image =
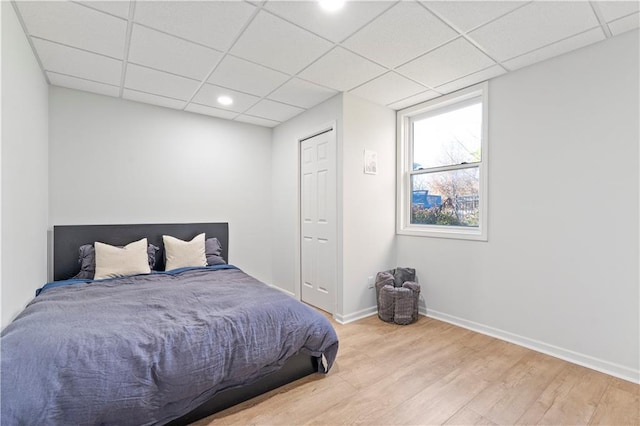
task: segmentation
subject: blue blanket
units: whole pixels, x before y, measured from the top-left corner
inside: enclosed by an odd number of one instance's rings
[[[336,356],[338,345],[337,336],[327,318],[313,309],[231,267],[227,268],[191,268],[171,273],[161,273],[98,281],[86,281],[47,285],[14,321],[4,329],[0,338],[1,388],[1,425],[40,424],[162,424],[187,413],[222,390],[249,383],[280,368],[289,357],[301,352],[326,359],[327,369],[319,362],[320,373],[328,371]]]

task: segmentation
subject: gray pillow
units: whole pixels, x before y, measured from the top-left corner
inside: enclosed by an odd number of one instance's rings
[[[75,279],[94,279],[96,263],[95,260],[95,249],[93,244],[88,244],[80,246],[78,263],[80,264],[80,272],[73,277]],[[147,248],[148,260],[150,268],[153,271],[156,261],[156,255],[159,249],[160,248],[152,244],[148,244]]]
[[[207,265],[210,266],[222,264],[226,264],[225,260],[222,256],[222,248],[220,243],[217,238],[209,238],[205,240],[205,252],[207,261]]]
[[[93,279],[95,274],[95,250],[92,244],[88,244],[80,246],[79,251],[79,258],[78,262],[80,265],[80,272],[72,278],[83,279]]]

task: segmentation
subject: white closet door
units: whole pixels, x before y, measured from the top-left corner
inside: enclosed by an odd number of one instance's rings
[[[301,287],[301,300],[330,313],[334,313],[336,296],[336,173],[335,169],[336,153],[335,130],[332,129],[301,142]]]

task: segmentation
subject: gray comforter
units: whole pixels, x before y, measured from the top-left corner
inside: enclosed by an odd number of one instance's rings
[[[221,390],[252,382],[265,373],[277,370],[290,357],[300,351],[327,360],[327,372],[337,353],[338,342],[335,332],[326,317],[309,307],[235,269],[217,270],[198,268],[175,274],[155,274],[45,288],[1,334],[1,425],[66,424],[161,424],[187,413]],[[326,372],[321,361],[318,368]]]

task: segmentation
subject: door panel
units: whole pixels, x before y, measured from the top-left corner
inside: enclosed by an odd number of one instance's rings
[[[327,196],[328,198],[327,189],[328,170],[323,170],[318,172],[316,180],[317,180],[317,207],[318,223],[328,223],[327,212]]]
[[[301,141],[301,299],[305,302],[331,313],[335,311],[336,289],[336,191],[335,164],[335,130]]]
[[[311,237],[303,237],[303,251],[307,254],[302,259],[302,266],[301,270],[302,274],[302,283],[304,287],[309,288],[313,288],[314,276],[314,266],[313,261],[314,257],[315,245]]]

